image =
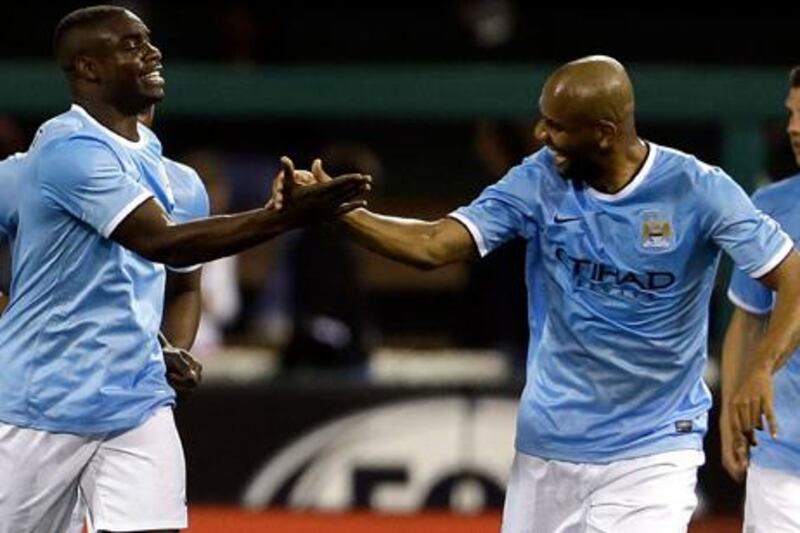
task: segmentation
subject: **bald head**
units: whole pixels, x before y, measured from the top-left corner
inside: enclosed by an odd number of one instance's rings
[[[633,121],[634,101],[632,84],[622,64],[612,58],[605,56],[589,56],[566,64],[557,69],[547,80],[542,92],[542,100],[548,100],[551,105],[565,110],[576,120],[596,122],[605,121],[620,125]]]

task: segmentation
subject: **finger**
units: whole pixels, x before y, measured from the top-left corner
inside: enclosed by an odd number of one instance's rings
[[[318,158],[313,161],[312,166],[312,173],[318,183],[323,183],[331,181],[332,179],[323,168],[321,159]]]
[[[744,415],[744,406],[738,405],[734,407],[734,412],[731,418],[734,434],[739,436],[741,438],[748,438],[747,434],[749,430],[745,421],[746,417],[750,415]]]
[[[338,215],[342,215],[359,208],[364,208],[367,206],[367,202],[364,200],[357,200],[359,201],[348,202],[341,204],[334,214]]]
[[[369,185],[364,176],[357,174],[348,174],[325,183],[318,186],[323,190],[330,191],[351,190],[363,193]]]
[[[768,423],[769,432],[773,439],[778,437],[778,424],[776,414],[775,416],[774,406],[772,398],[768,397],[764,401],[764,413]]]
[[[304,186],[313,185],[316,181],[312,173],[308,171],[304,170],[295,170],[295,176],[294,183]]]
[[[272,208],[279,211],[283,208],[283,197],[285,174],[283,169],[273,180],[271,197],[267,205]]]
[[[198,382],[194,380],[179,376],[173,375],[169,377],[168,384],[176,389],[186,390],[190,390],[198,387]]]
[[[733,470],[732,475],[737,481],[741,481],[747,469],[749,461],[749,448],[746,442],[740,438],[734,446],[733,449]]]
[[[319,195],[318,198],[334,203],[342,203],[356,198],[365,194],[365,192],[362,188],[362,182],[356,179],[349,178],[341,181],[337,180],[319,185],[312,186],[315,188],[314,193]]]
[[[339,205],[357,201],[364,201],[363,193],[357,190],[347,190],[335,195],[332,195],[330,201],[332,205],[337,206]]]
[[[283,180],[283,189],[284,195],[288,195],[293,188],[295,184],[295,169],[294,164],[290,158],[286,156],[282,156],[280,160],[284,177]]]
[[[751,429],[763,429],[763,419],[762,415],[761,402],[760,397],[750,402],[749,415],[750,420],[749,421]]]

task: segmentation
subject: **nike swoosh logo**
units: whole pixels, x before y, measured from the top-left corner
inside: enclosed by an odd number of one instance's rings
[[[565,218],[559,217],[557,213],[554,217],[554,222],[558,224],[566,223],[570,222],[579,221],[581,217],[563,217]]]

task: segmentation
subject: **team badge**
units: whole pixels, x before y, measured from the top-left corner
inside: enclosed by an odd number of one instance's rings
[[[640,240],[641,246],[646,249],[663,250],[671,248],[674,240],[674,226],[670,218],[665,213],[658,211],[646,211],[643,215]]]

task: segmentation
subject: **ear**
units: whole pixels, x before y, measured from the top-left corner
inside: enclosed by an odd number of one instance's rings
[[[99,66],[96,59],[88,56],[81,56],[76,57],[74,60],[74,71],[77,77],[90,82],[96,82],[100,80],[99,71]]]
[[[598,145],[602,150],[608,150],[613,145],[618,133],[618,128],[616,124],[610,121],[604,120],[600,120],[597,125],[596,130],[596,137]]]

